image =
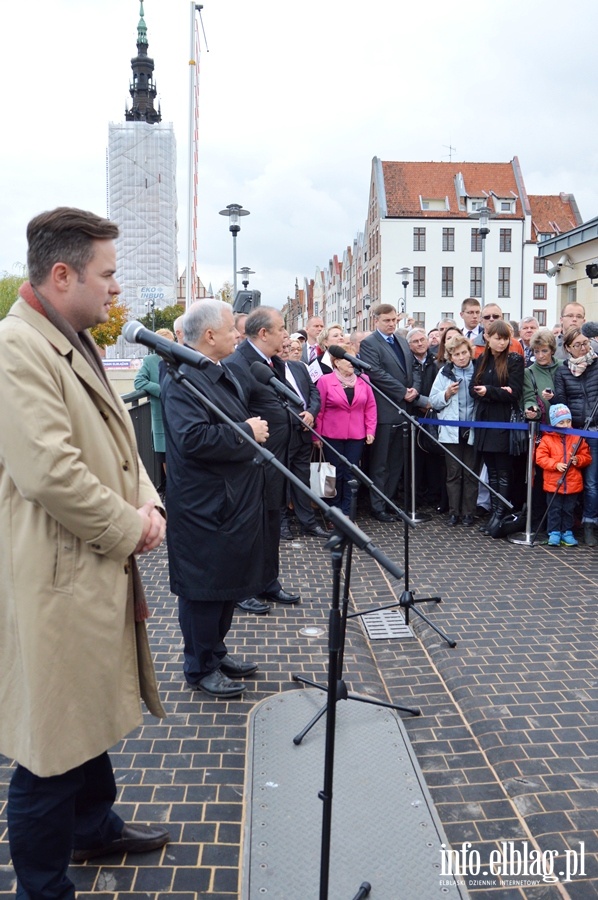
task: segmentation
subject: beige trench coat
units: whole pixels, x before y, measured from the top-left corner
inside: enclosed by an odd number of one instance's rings
[[[142,721],[140,696],[154,715],[163,716],[144,623],[135,624],[128,559],[141,536],[141,521],[135,509],[151,498],[160,501],[138,457],[130,416],[118,396],[109,390],[85,359],[46,318],[19,299],[0,326],[0,392],[2,415],[0,437],[0,752],[43,777],[62,773],[107,750]]]

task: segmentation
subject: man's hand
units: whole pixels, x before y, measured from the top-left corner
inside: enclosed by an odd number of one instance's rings
[[[415,400],[419,394],[419,393],[415,388],[411,387],[406,390],[404,398],[406,402],[411,402]]]
[[[157,548],[161,543],[164,537],[165,531],[165,520],[156,508],[154,500],[149,500],[140,508],[137,511],[142,520],[142,534],[134,551],[135,554],[145,553]]]
[[[265,443],[269,436],[268,424],[267,421],[258,416],[246,420],[246,423],[249,424],[253,432],[253,436],[256,441],[260,443]]]
[[[313,427],[314,421],[314,416],[306,410],[299,414],[300,417],[304,422],[307,426]],[[306,430],[308,429],[303,429]]]

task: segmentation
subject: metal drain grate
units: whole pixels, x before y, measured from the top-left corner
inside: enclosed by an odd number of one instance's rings
[[[396,609],[386,609],[372,612],[360,617],[364,628],[370,640],[395,639],[415,636],[410,627],[406,625],[402,613]]]

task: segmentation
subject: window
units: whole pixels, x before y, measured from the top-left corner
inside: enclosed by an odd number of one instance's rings
[[[442,267],[442,280],[441,297],[453,297],[453,279],[454,267]]]
[[[445,312],[441,312],[441,317],[440,321],[445,320],[454,320],[454,315],[453,311],[443,311]]]
[[[442,251],[454,251],[454,244],[455,228],[442,228]]]
[[[512,201],[504,201],[504,200],[500,202],[500,211],[503,212],[511,212],[512,210],[512,205],[513,207]]]
[[[470,267],[470,284],[469,295],[472,297],[481,297],[482,289],[481,291],[482,267]]]
[[[545,327],[547,323],[547,315],[546,310],[533,309],[532,314],[537,321],[540,327]]]
[[[480,233],[478,228],[471,228],[471,252],[482,252],[482,243],[483,239]],[[472,293],[471,296],[475,296]]]
[[[499,267],[498,274],[498,297],[503,298],[510,297],[510,267]]]
[[[426,229],[421,227],[414,227],[413,232],[413,251],[426,251]]]
[[[534,257],[534,273],[545,273],[547,270],[547,260],[544,258]]]
[[[577,286],[575,282],[571,284],[567,285],[567,302],[568,304],[577,302]]]
[[[425,267],[421,266],[414,266],[413,273],[413,297],[425,297]]]
[[[512,230],[509,228],[500,228],[499,247],[499,252],[511,252]]]
[[[413,311],[412,315],[415,321],[415,326],[418,327],[425,328],[425,311]]]
[[[534,283],[533,288],[533,300],[546,300],[547,294],[547,285],[543,283]]]

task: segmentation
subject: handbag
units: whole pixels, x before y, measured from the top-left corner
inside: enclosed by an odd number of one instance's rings
[[[417,434],[417,445],[422,452],[432,455],[444,456],[444,449],[441,445],[430,439],[430,437],[438,441],[439,430],[439,426],[428,424],[422,424]],[[436,418],[436,412],[433,408],[425,411],[424,419],[429,418]]]
[[[528,429],[510,429],[509,434],[510,455],[514,456],[519,456],[527,452],[528,444]],[[519,423],[526,423],[522,411],[518,408],[513,407],[511,411],[510,420],[510,424]]]
[[[316,496],[326,499],[333,499],[336,495],[336,467],[332,464],[324,460],[323,450],[320,446],[319,451],[319,458],[314,461],[314,452],[312,449],[312,460],[310,463],[310,485],[311,489]]]

